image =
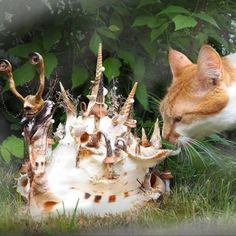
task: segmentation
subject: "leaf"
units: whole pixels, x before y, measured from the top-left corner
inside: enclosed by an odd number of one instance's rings
[[[227,40],[226,40],[220,35],[216,33],[214,34],[209,34],[209,37],[213,38],[215,40],[225,47],[226,48],[230,47],[229,46],[229,44]]]
[[[140,0],[139,5],[138,3],[137,9],[141,8],[142,7],[147,5],[156,4],[157,2],[157,0]]]
[[[96,13],[97,9],[98,7],[99,9],[98,3],[98,1],[95,5],[94,0],[80,0],[79,2],[82,7],[83,11],[88,12],[94,14]]]
[[[100,43],[102,42],[100,37],[95,31],[91,38],[89,43],[89,47],[92,52],[96,55],[97,55],[99,43]]]
[[[152,16],[148,21],[147,26],[152,29],[160,26],[167,22],[167,20],[163,18],[155,17],[157,16]]]
[[[180,6],[179,6],[172,5],[168,7],[163,10],[159,13],[157,14],[159,15],[163,14],[176,13],[181,14],[179,13],[187,14],[191,14],[191,12],[184,8]]]
[[[110,25],[109,28],[110,31],[115,32],[120,31],[120,28],[116,25]]]
[[[104,61],[105,72],[104,70],[104,73],[107,78],[108,78],[109,82],[111,81],[113,77],[116,77],[120,75],[120,71],[119,70],[121,66],[121,64],[120,60],[116,58],[110,58],[112,57],[108,58]]]
[[[123,59],[125,63],[127,63],[132,67],[133,67],[135,63],[135,59],[134,55],[131,51],[123,50],[119,50],[118,52],[118,56]]]
[[[57,42],[58,42],[61,37],[61,32],[59,30],[55,29],[49,29],[51,30],[44,33],[43,42],[42,40],[43,47],[47,53]]]
[[[142,36],[141,34],[138,40],[139,42],[152,59],[153,61],[156,57],[157,55],[156,51],[157,53],[157,44],[155,42],[151,42],[150,39],[147,34],[143,34]]]
[[[162,26],[157,29],[153,29],[151,32],[150,38],[151,36],[151,42],[152,42],[156,39],[167,29],[168,25],[169,24],[163,24]]]
[[[14,131],[18,131],[22,129],[22,126],[18,123],[14,123],[10,125],[10,129]]]
[[[212,28],[208,27],[210,28],[206,28],[202,31],[208,36],[208,39],[211,38],[215,40],[226,48],[228,48],[229,44],[227,40],[224,39],[224,37],[222,37],[220,33],[219,33],[213,28]]]
[[[20,86],[25,84],[26,83],[30,81],[34,78],[35,74],[35,70],[31,64],[27,62],[28,63],[26,63],[19,67],[15,70],[13,71],[13,75],[15,83],[16,86]],[[3,89],[3,92],[7,91],[9,88],[9,83],[6,83],[6,84]]]
[[[0,149],[1,155],[5,162],[6,161],[8,163],[9,163],[11,159],[11,155],[7,149],[3,146],[0,146]]]
[[[142,78],[143,78],[145,71],[144,58],[140,57],[139,56],[136,60],[136,61],[133,68],[135,78],[139,80]]]
[[[19,57],[24,58],[28,58],[29,53],[33,52],[37,52],[41,53],[42,51],[42,49],[38,43],[34,42],[32,43],[30,43],[18,45],[15,47],[8,50],[9,54]]]
[[[172,19],[175,24],[175,31],[186,28],[191,28],[196,26],[197,22],[194,18],[190,16],[177,15]]]
[[[144,84],[139,82],[137,89],[136,96],[137,99],[144,108],[146,110],[148,110],[149,109],[148,96],[147,90],[145,85]]]
[[[200,43],[205,42],[206,41],[208,37],[205,33],[200,32],[196,35],[196,39],[198,39]]]
[[[47,53],[49,54],[44,54],[43,56],[44,58],[45,70],[45,74],[48,78],[56,67],[57,67],[58,63],[57,57],[56,57],[54,53]]]
[[[13,75],[16,87],[17,86],[21,86],[35,78],[35,68],[31,64],[27,62],[18,68],[14,71],[13,70]],[[56,67],[58,63],[58,61],[56,57],[53,53],[49,53],[43,55],[45,67],[45,74],[47,77],[50,76],[50,75]],[[9,90],[9,83],[6,83],[6,84],[3,89],[3,92]]]
[[[132,27],[140,26],[147,25],[147,24],[151,17],[149,16],[137,16],[139,17],[135,18],[134,23],[133,21]]]
[[[83,85],[88,78],[89,77],[88,72],[85,68],[77,66],[74,65],[72,71],[72,89],[73,89],[82,85]]]
[[[8,152],[15,156],[15,157],[22,158],[24,157],[24,143],[22,139],[15,137],[17,136],[11,135],[13,136],[9,136],[2,144],[2,148],[3,147],[8,150]]]
[[[211,16],[203,12],[199,13],[194,13],[194,16],[198,17],[198,18],[211,24],[218,28],[219,28],[219,27],[214,18]]]
[[[119,29],[119,33],[122,31],[124,26],[123,25],[122,19],[121,19],[120,15],[115,12],[114,12],[111,17],[110,20],[110,25],[114,25],[118,27]]]
[[[105,27],[100,27],[98,28],[97,29],[98,33],[99,33],[104,36],[108,38],[115,39],[117,39],[116,35],[111,31],[110,32],[109,28]]]

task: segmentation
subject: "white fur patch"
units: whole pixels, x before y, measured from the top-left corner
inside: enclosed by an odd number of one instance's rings
[[[226,106],[221,112],[217,114],[198,121],[194,121],[192,124],[188,125],[183,124],[179,124],[176,126],[176,130],[180,135],[189,137],[198,138],[204,137],[209,135],[213,133],[217,133],[234,128],[235,126],[236,128],[236,82],[233,82],[232,86],[228,88],[228,92],[229,100]],[[236,59],[236,53],[235,55],[235,61]]]
[[[230,62],[230,64],[234,67],[236,67],[236,53],[228,55],[224,58],[227,58]]]

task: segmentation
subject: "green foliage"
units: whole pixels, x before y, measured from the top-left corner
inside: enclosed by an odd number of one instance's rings
[[[51,50],[53,46],[58,43],[61,37],[62,36],[60,31],[59,29],[51,28],[44,32],[44,36],[42,40],[42,45],[45,51],[47,52]]]
[[[45,74],[48,78],[50,76],[53,71],[57,66],[58,64],[58,60],[55,54],[51,53],[47,53],[43,54],[45,66]]]
[[[28,58],[28,54],[31,52],[39,52],[39,54],[42,50],[41,45],[40,47],[39,42],[33,42],[31,43],[21,44],[9,49],[8,52],[11,56],[12,55],[19,57]]]
[[[175,24],[175,31],[186,28],[191,28],[196,26],[197,25],[197,21],[193,18],[194,17],[188,16],[177,15],[172,19]]]
[[[99,0],[61,1],[57,2],[47,1],[29,2],[25,0],[19,0],[15,8],[10,8],[9,1],[3,0],[3,6],[0,10],[2,22],[0,26],[1,46],[1,53],[11,61],[13,66],[13,73],[16,85],[25,88],[25,84],[34,83],[37,76],[33,67],[27,62],[28,54],[33,51],[37,51],[43,55],[45,61],[46,77],[50,79],[55,69],[60,68],[64,74],[59,80],[68,88],[73,89],[74,95],[87,95],[89,80],[94,77],[96,65],[96,56],[99,43],[103,42],[103,57],[105,70],[104,75],[107,87],[114,76],[119,78],[119,90],[125,98],[135,80],[139,82],[136,98],[135,109],[139,120],[154,120],[158,113],[158,105],[149,98],[152,93],[161,98],[170,79],[168,71],[167,52],[169,47],[176,48],[189,55],[190,59],[195,61],[201,43],[209,43],[216,47],[222,55],[236,50],[235,36],[235,26],[232,22],[236,14],[235,5],[231,0],[221,1],[188,1],[138,0],[129,1],[109,0]],[[9,84],[2,80],[5,94],[6,103],[11,103],[12,96],[9,96]],[[14,123],[17,121],[11,121],[11,129],[19,133],[19,127]],[[14,114],[23,111],[16,106],[10,110]],[[45,10],[43,17],[36,17],[40,8]],[[22,15],[18,9],[20,5],[26,14]],[[9,13],[7,19],[3,19],[7,12],[12,14],[11,20]],[[13,24],[17,26],[19,21],[23,27],[11,27]],[[2,153],[8,153],[3,147]],[[4,154],[6,160],[10,155]]]
[[[88,72],[85,68],[73,65],[75,66],[73,66],[72,77],[72,89],[73,89],[80,86],[84,84],[88,78]]]
[[[32,65],[27,62],[20,67],[13,71],[13,75],[16,87],[17,86],[24,85],[26,83],[30,81],[34,78],[35,74],[35,71]],[[3,89],[3,91],[7,91],[9,89],[9,85],[7,82],[6,85]]]
[[[24,154],[24,143],[22,139],[15,137],[17,136],[12,135],[5,139],[0,146],[0,151],[2,159],[8,163],[10,162],[12,156],[19,158],[23,158]]]
[[[115,58],[108,58],[104,61],[103,65],[104,64],[105,69],[104,73],[107,78],[108,78],[109,82],[111,81],[113,77],[118,77],[120,75],[120,71],[121,63],[119,59]]]
[[[99,43],[101,43],[101,39],[99,35],[95,32],[94,32],[89,42],[89,47],[92,52],[96,55],[97,55]]]

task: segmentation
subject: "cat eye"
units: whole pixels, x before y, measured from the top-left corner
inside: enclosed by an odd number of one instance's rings
[[[182,119],[182,117],[180,116],[176,117],[175,116],[174,121],[175,123],[180,122]]]

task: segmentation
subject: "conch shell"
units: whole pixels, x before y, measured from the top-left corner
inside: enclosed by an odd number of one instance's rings
[[[131,132],[137,125],[130,114],[134,101],[135,91],[139,83],[135,82],[131,91],[119,114],[114,117],[109,117],[107,113],[103,90],[102,77],[102,55],[100,44],[98,55],[98,62],[95,79],[92,89],[88,108],[83,104],[83,114],[78,115],[72,100],[67,97],[64,87],[60,84],[66,115],[66,121],[65,125],[60,124],[55,133],[58,143],[56,147],[52,150],[49,140],[49,128],[52,124],[53,102],[45,101],[43,108],[24,128],[24,132],[29,150],[29,163],[28,168],[24,168],[25,173],[18,178],[18,192],[27,199],[30,212],[33,216],[43,217],[53,213],[61,213],[72,214],[74,211],[98,215],[115,214],[131,210],[135,206],[141,206],[150,199],[157,200],[165,190],[164,183],[160,177],[149,170],[169,156],[176,155],[176,151],[161,148],[160,130],[158,120],[156,121],[154,131],[149,142],[144,131],[141,139]]]

